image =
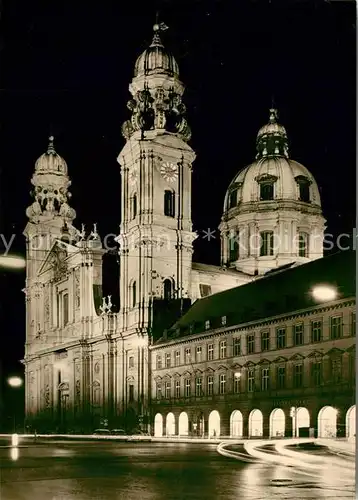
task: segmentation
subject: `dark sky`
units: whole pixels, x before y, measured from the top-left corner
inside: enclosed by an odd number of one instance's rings
[[[186,85],[185,101],[193,134],[191,144],[198,156],[194,166],[192,198],[194,230],[218,227],[226,188],[235,174],[255,158],[255,134],[268,119],[268,112],[273,95],[289,137],[291,156],[311,170],[319,185],[329,233],[351,232],[355,221],[356,53],[356,14],[354,1],[245,0],[145,2],[143,7],[136,2],[88,2],[74,1],[30,2],[11,0],[3,11],[2,69],[1,74],[1,191],[0,232],[7,238],[16,234],[12,252],[23,252],[23,230],[26,224],[25,209],[30,203],[30,180],[36,159],[46,150],[48,134],[54,133],[56,150],[67,161],[72,182],[72,205],[77,211],[77,224],[97,222],[100,234],[117,233],[120,220],[120,173],[116,158],[124,144],[120,125],[130,116],[125,104],[130,96],[128,90],[136,58],[150,43],[156,8],[160,8],[161,18],[170,28],[163,36],[165,45],[173,51],[180,66],[181,78]],[[0,325],[5,372],[18,369],[16,361],[23,356],[25,326],[23,286],[25,276],[20,272],[1,272]],[[209,243],[200,238],[195,248],[195,260],[219,264],[218,239]]]

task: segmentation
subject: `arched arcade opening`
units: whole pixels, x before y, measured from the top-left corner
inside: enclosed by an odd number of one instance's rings
[[[318,415],[318,438],[335,438],[337,435],[337,410],[330,406],[324,406],[320,411]]]
[[[179,436],[188,436],[189,432],[189,423],[188,416],[186,412],[181,412],[179,416]]]
[[[261,411],[257,409],[255,409],[250,412],[249,419],[249,437],[262,437],[263,435],[263,416]]]
[[[243,418],[242,414],[239,410],[235,410],[231,413],[230,420],[230,437],[237,438],[241,438],[243,435]]]
[[[354,405],[348,409],[346,416],[346,436],[347,438],[351,438],[355,437],[356,433],[356,406]]]
[[[285,435],[285,415],[283,410],[279,408],[275,408],[271,413],[269,422],[270,426],[270,437],[276,438],[277,437],[284,437]]]
[[[154,436],[157,437],[162,437],[163,435],[163,418],[161,414],[159,413],[158,412],[155,416],[154,423]]]
[[[171,412],[167,414],[166,419],[166,435],[169,436],[174,436],[175,434],[175,417],[173,413]]]
[[[214,410],[210,413],[208,423],[208,432],[209,438],[215,438],[220,437],[220,416],[218,412],[219,411]]]
[[[308,409],[304,407],[297,407],[295,417],[296,421],[295,426],[296,424],[296,437],[300,437],[300,435],[303,432],[299,430],[304,428],[308,429],[310,426],[310,415]]]

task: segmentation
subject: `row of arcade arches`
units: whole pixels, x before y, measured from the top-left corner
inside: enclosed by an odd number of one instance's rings
[[[325,406],[319,412],[317,422],[317,435],[321,438],[333,438],[337,436],[337,410],[330,406]],[[181,412],[178,421],[178,430],[176,430],[175,415],[171,412],[167,414],[165,424],[166,436],[171,437],[176,435],[184,437],[189,435],[189,419],[187,412]],[[269,436],[275,438],[285,436],[286,428],[286,417],[284,411],[280,408],[276,408],[271,413],[269,419]],[[259,409],[255,409],[250,412],[248,422],[248,433],[249,437],[263,437],[263,414]],[[305,428],[316,427],[311,421],[308,409],[304,407],[295,408],[295,413],[293,419],[296,437],[300,435],[300,429]],[[230,420],[230,437],[237,438],[241,438],[244,434],[243,416],[240,410],[235,410],[231,413]],[[208,423],[208,438],[218,437],[222,434],[221,429],[221,419],[218,411],[214,410],[209,414]],[[346,436],[350,438],[355,436],[356,423],[356,408],[354,404],[346,413]],[[163,437],[164,433],[164,420],[161,414],[157,413],[154,420],[154,436],[159,437]]]

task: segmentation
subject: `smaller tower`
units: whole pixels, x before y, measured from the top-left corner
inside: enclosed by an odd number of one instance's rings
[[[322,213],[320,196],[317,184],[311,173],[303,165],[289,158],[288,139],[285,128],[279,123],[277,109],[270,109],[269,122],[260,129],[257,136],[256,145],[257,152],[255,162],[240,171],[231,182],[225,198],[223,217],[220,226],[222,246],[221,256],[223,264],[249,274],[260,274],[283,265],[306,262],[323,256],[323,239],[325,223]]]
[[[51,247],[54,239],[63,237],[63,228],[71,237],[76,235],[76,229],[71,225],[76,216],[75,211],[69,206],[68,201],[72,194],[67,190],[71,184],[68,174],[68,168],[64,159],[54,149],[54,137],[50,136],[47,151],[39,157],[35,165],[35,171],[32,177],[31,182],[34,187],[32,194],[34,201],[26,210],[26,214],[29,220],[24,232],[27,239],[27,256],[28,262],[27,275],[28,279],[33,275],[37,266]]]

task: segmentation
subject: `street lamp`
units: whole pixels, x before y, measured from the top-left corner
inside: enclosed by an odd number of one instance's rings
[[[292,419],[292,434],[293,438],[297,437],[296,434],[296,427],[297,423],[296,422],[297,408],[295,407],[291,407],[290,411],[290,415]]]
[[[336,288],[330,285],[322,284],[314,286],[311,292],[314,299],[319,302],[331,301],[336,299],[338,297],[338,293]]]
[[[7,379],[7,382],[10,387],[14,388],[18,388],[22,386],[23,385],[23,381],[20,377],[16,376],[12,376]],[[18,434],[13,434],[12,439],[12,446],[17,446],[18,444]],[[16,414],[14,410],[13,421],[14,433],[15,433],[16,429]]]
[[[8,381],[7,379],[9,386],[10,386],[14,388],[20,387],[23,385],[23,381],[20,377],[14,376],[9,378],[8,377]]]
[[[1,255],[0,258],[0,267],[15,269],[22,269],[26,267],[26,261],[23,257],[7,255]]]

